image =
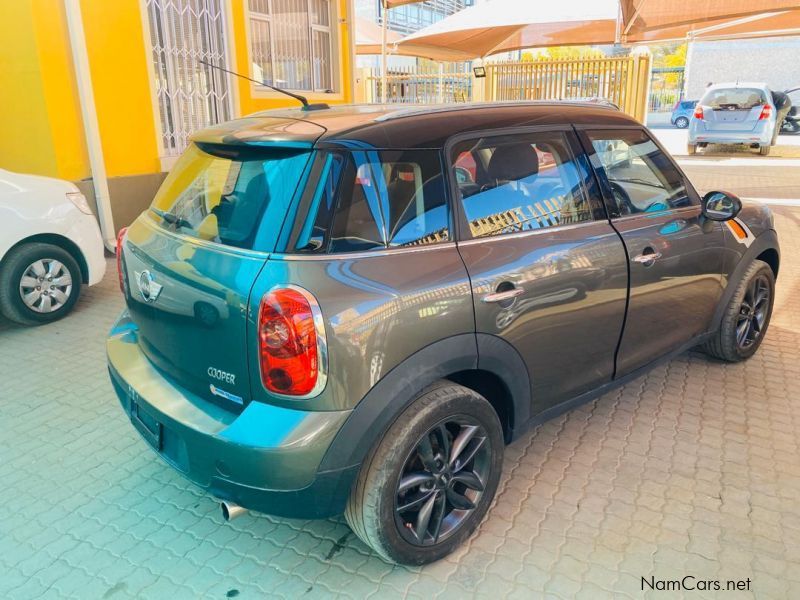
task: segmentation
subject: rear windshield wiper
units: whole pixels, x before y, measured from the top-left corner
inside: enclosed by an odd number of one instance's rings
[[[163,219],[167,223],[177,228],[191,228],[191,224],[186,220],[181,217],[170,212],[159,209],[154,207],[150,207],[150,210]]]

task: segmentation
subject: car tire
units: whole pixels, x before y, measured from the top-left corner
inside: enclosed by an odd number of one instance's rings
[[[774,275],[770,265],[760,260],[754,260],[743,276],[724,313],[719,330],[700,348],[706,353],[716,358],[729,362],[739,362],[752,356],[757,350],[766,334],[771,317],[774,300]],[[762,288],[768,295],[762,300],[758,299]],[[743,339],[741,327],[745,327]]]
[[[677,128],[681,129],[685,129],[688,128],[689,124],[689,120],[685,117],[679,117],[675,120],[674,124]]]
[[[52,322],[65,316],[71,311],[78,299],[82,280],[80,269],[74,257],[61,247],[50,244],[36,242],[21,245],[11,250],[3,260],[0,270],[0,311],[8,319],[23,325],[37,325]],[[43,291],[33,286],[32,275],[35,280],[42,276],[42,287],[48,286],[51,288]],[[30,304],[23,299],[24,290],[30,290],[33,295]],[[55,275],[55,281],[46,279]],[[31,286],[25,286],[26,281],[30,281]],[[59,286],[58,281],[64,284]]]
[[[688,144],[687,147],[687,151],[688,155],[695,155],[697,151],[697,145],[695,144]]]
[[[767,145],[768,146],[761,146],[759,149],[759,154],[762,156],[767,156],[770,154],[771,150],[771,146]]]
[[[410,565],[422,565],[441,559],[456,549],[474,532],[490,506],[500,479],[504,446],[503,431],[496,412],[486,399],[472,390],[448,381],[440,381],[425,389],[388,429],[364,463],[347,505],[345,517],[355,534],[386,561]]]

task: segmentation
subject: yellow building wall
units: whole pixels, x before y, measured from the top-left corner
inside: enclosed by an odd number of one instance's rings
[[[157,132],[151,94],[147,62],[152,57],[145,43],[140,0],[82,0],[81,4],[97,113],[106,168],[109,176],[123,176],[153,173],[161,170],[158,154]]]
[[[76,180],[89,175],[88,158],[78,95],[73,75],[74,71],[69,41],[64,3],[50,0],[33,0],[31,4],[34,23],[43,94],[47,109],[47,119],[50,129],[50,144],[56,159],[56,173],[46,173],[70,180]]]
[[[24,1],[5,1],[0,12],[0,114],[0,168],[46,175],[52,175],[58,171],[57,160],[52,142],[52,133],[45,96],[37,44],[36,27],[31,3]]]
[[[91,176],[70,45],[64,0],[1,0],[0,5],[0,116],[0,168],[77,180]],[[161,172],[158,143],[159,135],[148,62],[152,60],[144,21],[143,0],[80,0],[101,141],[108,177],[117,177]],[[337,94],[307,94],[311,102],[352,102],[353,63],[347,22],[350,18],[351,0],[335,0],[339,16],[331,21],[331,28],[336,31],[334,52],[338,52]],[[249,35],[245,0],[227,0],[230,18],[227,32],[233,70],[250,76]],[[234,114],[241,115],[261,110],[297,105],[295,101],[275,92],[260,90],[248,81],[233,77]]]

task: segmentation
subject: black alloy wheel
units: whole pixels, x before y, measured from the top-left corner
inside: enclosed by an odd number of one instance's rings
[[[423,546],[432,545],[448,538],[466,521],[479,502],[484,491],[491,462],[488,449],[486,432],[480,424],[465,415],[446,419],[425,433],[405,462],[398,482],[395,503],[395,521],[403,538],[411,544]]]
[[[771,285],[765,274],[760,274],[750,280],[747,286],[744,297],[740,306],[736,327],[736,341],[740,350],[747,350],[758,341],[764,330],[770,305],[771,293]]]
[[[384,560],[400,564],[421,565],[436,561],[450,554],[472,535],[488,511],[497,490],[502,470],[505,433],[498,414],[488,400],[475,391],[448,380],[438,380],[419,392],[380,437],[362,465],[345,510],[345,517],[352,530]]]

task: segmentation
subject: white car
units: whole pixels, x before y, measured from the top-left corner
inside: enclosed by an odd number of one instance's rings
[[[66,181],[46,177],[19,174],[0,169],[0,312],[9,319],[22,324],[32,325],[50,322],[65,316],[74,306],[80,293],[81,284],[93,285],[102,280],[106,266],[103,242],[97,222],[85,198],[75,185]]]

